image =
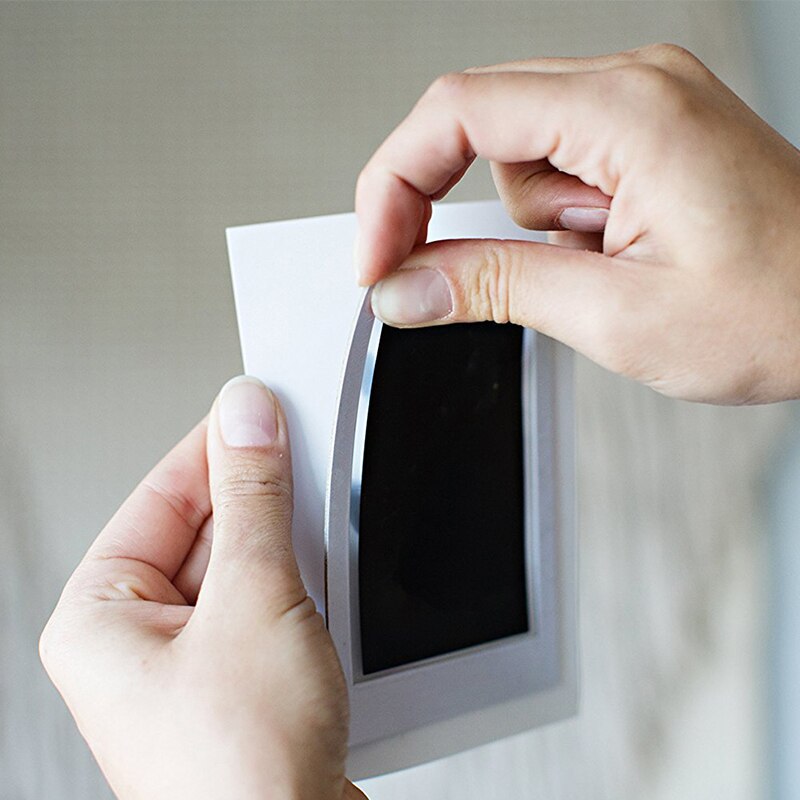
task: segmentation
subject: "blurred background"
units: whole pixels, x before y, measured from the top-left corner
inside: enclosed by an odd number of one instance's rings
[[[111,796],[59,698],[37,662],[36,639],[69,574],[99,529],[140,477],[208,408],[221,383],[241,370],[223,231],[231,225],[349,210],[358,169],[431,81],[441,72],[537,55],[589,55],[669,40],[690,48],[795,143],[800,142],[800,6],[792,3],[641,2],[5,3],[0,11],[0,800],[101,800]],[[715,408],[670,401],[580,360],[578,366],[582,710],[574,719],[362,785],[373,800],[432,797],[465,800],[505,797],[594,800],[800,797],[800,446],[796,407]],[[451,195],[460,200],[494,197],[487,167],[478,164]]]

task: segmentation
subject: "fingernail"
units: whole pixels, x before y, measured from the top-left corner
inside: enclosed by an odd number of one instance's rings
[[[223,441],[230,447],[266,447],[276,440],[278,431],[277,412],[274,396],[259,379],[248,376],[238,376],[229,381],[221,391],[218,403],[218,420]]]
[[[441,273],[434,269],[421,268],[402,270],[381,281],[374,287],[371,298],[372,310],[376,317],[389,324],[402,325],[411,325],[429,322],[445,318],[452,310],[453,304],[449,285]]]
[[[595,233],[604,231],[609,212],[604,208],[582,207],[570,207],[563,210],[557,220],[559,226],[563,229],[579,232]]]

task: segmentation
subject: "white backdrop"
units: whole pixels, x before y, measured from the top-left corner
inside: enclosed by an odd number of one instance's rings
[[[392,3],[0,4],[0,562],[0,800],[99,800],[110,795],[65,710],[37,664],[36,638],[68,574],[100,527],[144,471],[205,412],[222,381],[241,370],[223,236],[226,225],[349,210],[358,168],[431,80],[442,71],[534,55],[599,53],[665,39],[691,47],[747,98],[753,99],[749,32],[741,5],[724,3]],[[668,401],[581,361],[579,368],[583,713],[574,720],[364,785],[375,800],[415,797],[473,800],[502,797],[616,800],[658,798],[752,800],[765,794],[764,561],[759,495],[764,461],[783,417],[782,409],[714,409]],[[468,200],[493,196],[487,169],[478,167],[452,196]]]
[[[800,576],[800,423],[800,404],[794,403],[792,410],[792,434],[783,442],[772,469],[769,596],[772,633],[770,652],[771,670],[771,739],[770,744],[773,797],[777,800],[791,800],[800,794],[800,684],[800,592],[797,587]],[[763,110],[770,122],[796,145],[800,147],[800,95],[797,90],[800,73],[800,50],[796,47],[800,30],[800,3],[757,3],[749,6],[754,36],[755,63]]]

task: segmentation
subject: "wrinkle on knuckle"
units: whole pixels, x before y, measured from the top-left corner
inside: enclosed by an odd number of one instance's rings
[[[536,190],[540,187],[541,179],[532,179],[528,181],[521,179],[516,179],[508,188],[504,202],[505,209],[515,224],[524,229],[533,229],[537,217],[534,205]]]
[[[221,478],[217,486],[216,498],[218,507],[230,504],[237,504],[246,498],[262,498],[291,503],[292,493],[291,481],[276,470],[255,465],[243,467]]]
[[[190,528],[198,528],[207,515],[207,511],[198,505],[187,492],[179,492],[169,487],[179,482],[180,476],[175,475],[174,479],[168,476],[163,482],[158,481],[152,476],[147,476],[142,483],[143,488],[158,498],[166,505]]]
[[[265,502],[250,496],[246,498],[236,498],[225,500],[219,505],[218,512],[221,533],[220,542],[234,543],[237,550],[244,554],[261,551],[267,542],[272,549],[281,549],[290,545],[283,543],[284,533],[292,529],[293,510],[291,504],[283,497]]]
[[[324,619],[317,609],[315,604],[302,585],[297,585],[286,592],[284,602],[279,611],[280,616],[286,619],[293,624],[301,624],[310,621],[324,625]]]
[[[515,268],[515,259],[510,254],[510,249],[501,247],[497,244],[487,243],[481,266],[476,272],[468,301],[472,317],[498,323],[505,323],[509,321],[510,309],[509,288],[511,271]]]
[[[223,548],[236,557],[236,562],[257,564],[271,568],[277,574],[283,571],[292,558],[292,550],[288,535],[284,536],[281,532],[290,530],[290,521],[286,515],[273,514],[255,515],[237,521],[235,535],[227,537]]]

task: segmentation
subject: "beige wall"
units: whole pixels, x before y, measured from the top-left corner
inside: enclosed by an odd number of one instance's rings
[[[750,98],[748,44],[738,5],[721,3],[331,3],[0,4],[0,800],[104,798],[109,793],[36,659],[36,637],[69,572],[107,517],[147,467],[205,411],[220,383],[241,369],[222,230],[228,225],[348,209],[357,170],[432,78],[444,71],[531,55],[597,53],[662,39],[683,42]],[[756,504],[759,474],[781,411],[713,409],[670,402],[581,362],[579,366],[583,708],[580,718],[364,786],[374,798],[651,798],[757,798],[763,787],[761,533]],[[462,199],[492,196],[488,170],[478,167],[453,196]]]

